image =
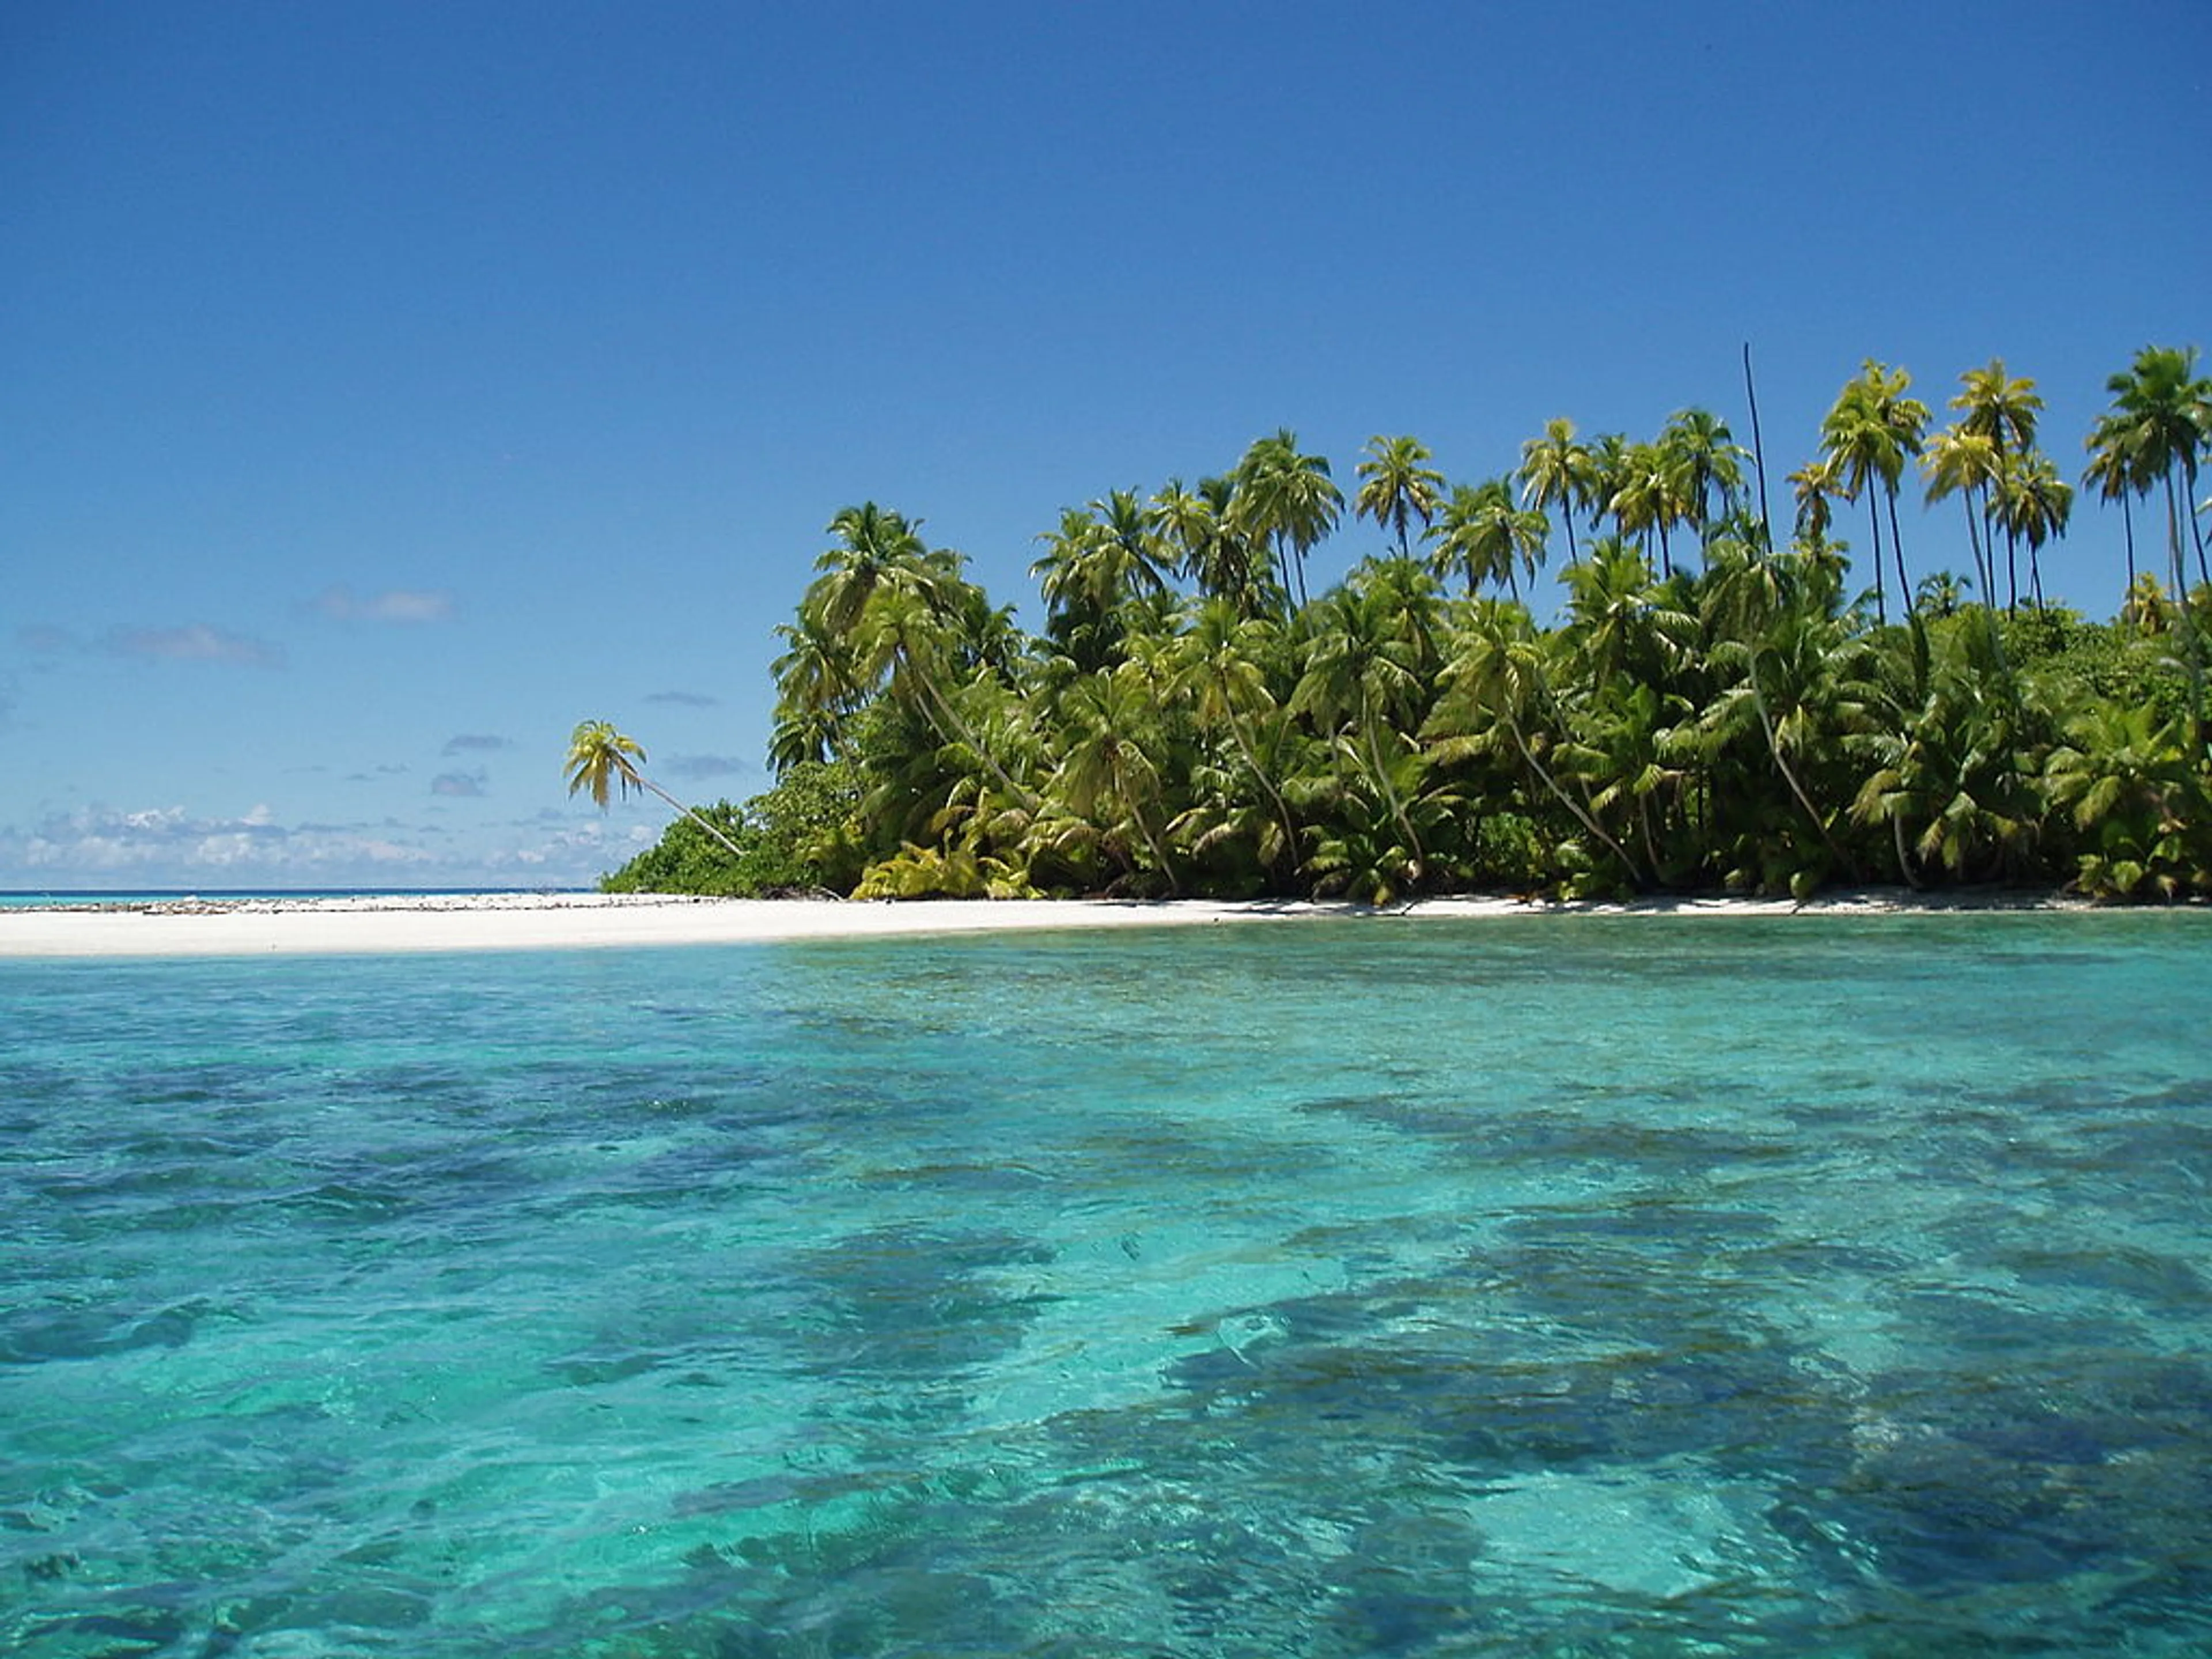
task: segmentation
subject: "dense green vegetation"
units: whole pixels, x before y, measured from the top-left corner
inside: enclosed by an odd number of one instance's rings
[[[1869,362],[1826,416],[1819,458],[1790,474],[1795,518],[1778,539],[1753,458],[1710,411],[1683,410],[1649,443],[1551,422],[1510,477],[1450,484],[1416,439],[1376,437],[1357,468],[1349,513],[1374,525],[1381,547],[1327,592],[1308,594],[1306,557],[1348,507],[1328,463],[1279,431],[1218,477],[1100,496],[1038,538],[1044,634],[1030,638],[905,516],[871,503],[841,511],[778,660],[774,790],[684,820],[605,884],[611,890],[937,895],[1341,895],[1375,902],[1480,888],[1577,895],[1720,889],[1804,896],[1826,884],[2075,885],[2101,898],[2169,898],[2212,890],[2212,773],[2203,672],[2212,597],[2195,491],[2212,435],[2212,391],[2191,350],[2147,349],[2109,383],[2113,404],[2087,437],[2086,483],[2126,514],[2127,603],[2105,624],[2044,602],[2039,554],[2068,525],[2075,493],[2039,445],[2039,396],[1998,362],[1965,374],[1942,430],[1902,371]],[[1975,569],[1913,574],[1896,509],[1911,468],[1931,500],[1962,502]],[[1872,582],[1856,586],[1837,508],[1863,508]],[[1542,623],[1524,598],[1556,553],[1563,597]],[[2149,568],[2136,568],[2137,509],[2157,526]]]

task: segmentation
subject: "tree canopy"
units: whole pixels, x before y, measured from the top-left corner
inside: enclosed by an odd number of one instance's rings
[[[1306,556],[1345,514],[1328,463],[1281,429],[1198,485],[1105,491],[1038,538],[1044,632],[1027,638],[915,520],[871,502],[840,511],[776,665],[775,787],[744,807],[710,809],[612,879],[617,884],[878,894],[1342,895],[1369,901],[1478,889],[1577,895],[1709,889],[1805,895],[1829,884],[2064,884],[2115,900],[2212,892],[2212,794],[2202,640],[2212,608],[2193,496],[2212,428],[2212,392],[2191,352],[2148,347],[2109,384],[2113,405],[2088,435],[2083,484],[2124,509],[2154,498],[2166,533],[2162,576],[2133,570],[2122,615],[2099,623],[2045,601],[2038,555],[2069,527],[2075,492],[2039,443],[2039,393],[1998,361],[1962,375],[1952,426],[1935,432],[1905,370],[1869,360],[1823,420],[1818,455],[1790,475],[1797,510],[1786,542],[1745,502],[1745,453],[1712,412],[1686,407],[1647,442],[1554,420],[1522,447],[1514,473],[1452,483],[1417,438],[1376,436],[1357,469],[1353,514],[1381,544],[1325,592],[1307,593]],[[1896,495],[1911,464],[1932,501],[1963,501],[1975,569],[1913,573],[1898,532]],[[643,784],[619,733],[586,744],[580,726],[572,787]],[[1865,500],[1872,586],[1858,592],[1832,504]],[[1555,536],[1564,538],[1553,617],[1534,607]]]

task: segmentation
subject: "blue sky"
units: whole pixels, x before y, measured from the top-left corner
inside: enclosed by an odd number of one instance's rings
[[[1226,469],[1254,438],[1288,425],[1346,481],[1371,434],[1417,434],[1455,481],[1504,471],[1549,416],[1644,437],[1686,404],[1711,406],[1748,439],[1737,354],[1752,343],[1777,512],[1837,390],[1868,356],[1905,367],[1939,414],[1960,371],[2000,355],[2045,395],[2045,443],[2071,477],[2110,375],[2145,343],[2212,344],[2212,241],[2201,189],[2212,144],[2212,6],[2193,0],[2094,4],[1073,5],[106,4],[15,0],[0,14],[0,728],[13,761],[0,802],[0,887],[579,884],[623,859],[667,817],[649,798],[602,813],[565,797],[559,761],[578,719],[613,719],[679,795],[741,798],[764,787],[769,659],[839,507],[870,497],[904,511],[1036,623],[1026,568],[1063,505]],[[2086,502],[2045,574],[2057,595],[2102,617],[2120,590],[2119,515]],[[1972,568],[1955,502],[1904,525],[1914,569]],[[1314,572],[1332,576],[1380,542],[1364,524],[1320,550]]]

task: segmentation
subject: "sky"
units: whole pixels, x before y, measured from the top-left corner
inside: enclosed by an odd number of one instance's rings
[[[578,720],[607,718],[646,745],[649,775],[686,799],[743,799],[766,787],[772,659],[839,508],[869,499],[901,510],[1039,627],[1029,565],[1064,506],[1227,470],[1254,439],[1287,426],[1349,487],[1370,435],[1416,434],[1455,483],[1506,472],[1549,417],[1648,438],[1680,407],[1711,407],[1748,441],[1741,352],[1750,344],[1776,515],[1838,390],[1870,357],[1905,368],[1940,418],[1961,372],[2000,356],[2046,398],[2042,441],[2071,477],[2112,375],[2144,344],[2212,345],[2212,6],[2201,0],[1814,4],[1011,3],[660,4],[13,0],[0,10],[0,890],[586,885],[654,837],[671,814],[648,796],[599,809],[566,794],[560,763]],[[2052,596],[2102,618],[2123,586],[2120,515],[2087,500],[2045,571]],[[1905,556],[1916,571],[1972,568],[1958,502],[1923,513],[1905,499]],[[1316,586],[1382,544],[1362,521],[1316,552]]]

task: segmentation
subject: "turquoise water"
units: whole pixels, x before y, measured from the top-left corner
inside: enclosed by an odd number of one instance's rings
[[[1384,923],[410,959],[0,965],[0,1650],[27,1656],[1506,1656],[2176,1654],[2212,1648],[2211,915],[2128,915]]]

